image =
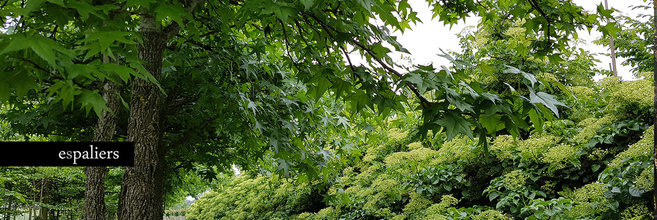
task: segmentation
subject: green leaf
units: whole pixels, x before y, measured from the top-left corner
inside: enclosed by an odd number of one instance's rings
[[[154,11],[155,13],[155,17],[156,21],[160,21],[164,20],[168,18],[177,23],[181,26],[184,26],[183,21],[183,17],[189,17],[189,15],[184,7],[181,5],[161,4],[156,7]]]
[[[541,133],[543,130],[543,126],[544,122],[536,110],[537,109],[531,109],[529,112],[529,116],[532,123],[536,132]]]
[[[46,0],[29,0],[31,1],[26,1],[24,7],[28,12],[31,12],[37,10],[42,4],[46,2]]]
[[[279,5],[270,5],[268,6],[263,6],[263,7],[260,13],[262,15],[268,15],[272,13],[279,19],[284,23],[286,23],[288,18],[291,16],[293,16],[298,13],[297,9],[291,7]]]
[[[509,73],[520,74],[527,80],[531,83],[531,87],[534,87],[534,85],[537,81],[537,80],[534,75],[530,74],[515,67],[504,65],[504,66],[508,68],[503,71],[505,73]]]
[[[369,12],[371,12],[371,4],[374,3],[370,0],[356,0],[358,3],[360,5],[366,10]]]
[[[495,70],[493,69],[495,68],[493,68],[488,65],[483,63],[479,63],[477,66],[482,72],[488,75],[492,75]]]
[[[550,62],[551,63],[558,64],[560,62],[564,61],[564,59],[560,57],[562,56],[559,54],[552,54],[547,56]]]
[[[10,97],[12,89],[15,89],[15,95],[20,99],[24,97],[31,90],[39,91],[39,86],[34,78],[28,73],[26,69],[22,68],[12,71],[0,72],[0,78],[3,80],[0,80],[0,100],[8,100]]]
[[[608,202],[607,207],[608,207],[615,211],[618,210],[619,206],[619,202],[617,201],[613,201],[609,203]]]
[[[13,35],[7,36],[11,39],[6,47],[1,51],[0,50],[0,55],[7,53],[26,49],[30,47],[32,43],[29,38],[23,35],[15,34],[17,35]]]
[[[591,166],[592,171],[595,172],[602,166],[600,165],[595,164]]]
[[[332,120],[330,119],[332,118],[325,115],[320,115],[319,118],[320,116],[320,121],[321,121],[324,127],[328,127],[330,125],[334,124]]]
[[[88,51],[84,59],[88,59],[101,52],[106,55],[113,56],[113,53],[107,53],[111,45],[117,42],[128,44],[132,45],[137,43],[129,39],[131,34],[130,32],[118,31],[95,31],[86,33],[86,38],[80,41],[86,43],[81,49]]]
[[[460,94],[453,90],[446,87],[445,91],[447,92],[446,98],[449,103],[455,106],[460,110],[464,112],[474,112],[473,107],[473,106],[468,103],[461,100],[460,98]]]
[[[441,49],[438,50],[440,50],[442,54],[435,54],[442,57],[450,61],[450,62],[454,62],[456,60],[453,57]]]
[[[407,74],[406,73],[404,80],[413,84],[416,85],[419,93],[422,94],[427,90],[427,85],[424,80],[423,77],[416,73],[412,72]]]
[[[0,53],[2,54],[15,51],[22,50],[29,48],[36,53],[39,57],[48,62],[49,65],[54,67],[57,66],[58,56],[57,58],[55,52],[59,52],[66,56],[59,59],[60,60],[64,59],[69,60],[75,56],[73,52],[65,48],[59,43],[49,38],[37,35],[31,36],[26,36],[18,34],[16,35],[11,35],[11,39],[7,46]]]
[[[129,67],[133,68],[138,70],[136,76],[141,79],[145,80],[152,83],[156,85],[160,91],[161,92],[165,95],[166,95],[166,91],[162,88],[160,84],[151,73],[146,70],[144,66],[139,62],[130,62]]]
[[[548,94],[543,92],[533,93],[535,92],[530,90],[530,99],[529,99],[531,103],[538,103],[542,104],[548,108],[558,117],[559,117],[559,113],[557,107],[556,108],[557,105],[561,106],[565,106],[568,107],[566,105],[556,100],[553,95]]]
[[[313,0],[300,0],[300,1],[304,7],[304,11],[308,11],[308,9],[310,9],[313,5]]]
[[[612,18],[613,9],[605,9],[601,2],[597,7],[597,11],[601,16],[609,18]]]
[[[286,160],[280,159],[278,161],[279,164],[277,169],[280,171],[281,170],[283,170],[286,177],[289,177],[289,170],[292,168],[290,167],[295,165],[293,163]]]
[[[459,134],[464,134],[473,139],[472,129],[471,128],[472,124],[462,116],[458,114],[452,112],[448,112],[445,116],[434,121],[434,123],[439,125],[445,128],[447,133],[447,139],[450,140]]]
[[[90,14],[94,15],[100,18],[104,17],[102,16],[96,12],[97,8],[90,4],[85,2],[77,1],[73,0],[68,3],[68,7],[77,10],[83,20],[87,20]]]
[[[66,68],[66,74],[68,75],[65,75],[66,79],[71,79],[71,80],[79,76],[81,76],[85,77],[89,79],[97,79],[91,74],[97,71],[97,70],[94,65],[90,63],[91,64],[75,64],[71,65]]]
[[[247,99],[247,109],[251,109],[253,113],[253,115],[256,115],[256,113],[258,110],[258,105],[256,103],[249,99]]]
[[[53,96],[56,94],[54,101],[62,101],[62,103],[65,108],[73,102],[76,95],[80,94],[79,87],[75,86],[71,80],[56,80],[55,83],[48,88],[49,96]]]
[[[502,101],[498,95],[489,93],[487,92],[483,93],[481,93],[481,97],[482,96],[486,98],[495,104],[498,102],[502,102]]]
[[[495,198],[499,197],[499,193],[495,191],[494,191],[490,193],[488,197],[489,197],[489,201],[493,201]]]
[[[621,28],[619,28],[617,23],[615,22],[609,22],[609,23],[605,25],[605,29],[609,35],[613,36],[611,37],[616,37],[618,32],[621,31]]]
[[[515,125],[513,118],[512,120],[512,116],[504,115],[506,116],[502,117],[505,124],[505,127],[514,138],[516,138],[520,137],[519,127],[516,123]]]
[[[66,7],[66,5],[65,5],[63,0],[48,0],[46,1],[57,5],[58,5],[62,7]]]
[[[494,116],[489,116],[481,115],[479,119],[479,121],[486,130],[493,136],[497,133],[496,132],[504,128],[503,125],[504,125],[501,121],[501,115],[497,114],[492,115]]]
[[[122,65],[118,65],[113,63],[106,63],[108,64],[104,64],[101,66],[101,70],[104,71],[111,72],[119,76],[122,81],[127,82],[131,79],[131,75],[135,75],[136,73],[133,69]]]
[[[369,102],[370,104],[370,98],[364,91],[360,90],[356,90],[353,94],[347,97],[346,100],[350,102],[352,112],[356,112],[357,113],[361,111]]]
[[[641,196],[645,191],[646,190],[636,188],[634,187],[630,187],[629,190],[630,195],[634,196],[635,197],[641,197]]]
[[[444,183],[446,184],[443,184],[444,189],[448,191],[451,191],[452,189],[452,184],[448,183]]]
[[[158,1],[156,0],[125,0],[126,3],[124,7],[125,8],[133,7],[138,6],[145,6],[147,9],[150,3],[155,3]]]
[[[351,84],[343,80],[337,79],[333,84],[331,88],[333,88],[335,91],[336,98],[338,98],[343,97],[343,96],[346,92],[347,94],[351,93],[352,88]]]
[[[87,90],[83,90],[81,96],[79,100],[84,108],[85,108],[87,114],[89,113],[91,109],[93,109],[97,116],[101,118],[102,112],[102,110],[110,111],[109,110],[106,105],[106,103],[102,96],[96,92]]]
[[[350,126],[348,119],[347,119],[344,117],[340,116],[336,116],[337,121],[336,125],[340,126],[341,125],[342,125],[344,129],[348,129]]]

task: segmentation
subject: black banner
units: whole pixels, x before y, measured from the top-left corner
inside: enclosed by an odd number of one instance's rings
[[[134,166],[134,144],[131,142],[0,142],[0,166]]]

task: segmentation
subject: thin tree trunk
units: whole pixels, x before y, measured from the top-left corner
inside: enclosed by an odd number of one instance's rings
[[[86,178],[85,187],[85,193],[84,220],[106,220],[106,207],[104,198],[105,194],[105,177],[108,167],[100,166],[98,167],[88,167],[85,171]],[[93,142],[107,142],[111,141],[115,130],[116,122],[116,116],[120,109],[120,100],[118,94],[120,86],[112,82],[109,81],[105,83],[103,91],[103,97],[107,104],[108,108],[111,112],[104,110],[97,122],[94,132]]]
[[[39,215],[38,219],[42,220],[46,220],[50,219],[49,217],[49,213],[50,209],[42,205],[50,202],[50,184],[48,180],[48,178],[44,178],[42,182],[41,189],[40,203],[41,205],[39,211]]]
[[[655,4],[655,1],[652,1],[653,13],[653,39],[653,55],[654,59],[653,62],[653,80],[657,75],[657,29],[654,28],[657,27],[657,4]],[[653,216],[655,220],[657,220],[657,135],[654,138],[654,155],[655,165],[652,172],[654,181],[653,197],[653,201],[654,209],[653,208],[654,213]],[[653,112],[654,116],[653,117],[655,123],[657,123],[657,86],[653,85],[655,95],[653,108],[656,108]],[[657,131],[657,126],[652,127]]]
[[[6,203],[7,204],[6,206],[5,219],[7,220],[11,220],[11,215],[13,210],[12,209],[12,204],[14,201],[13,196],[7,196]],[[8,184],[7,189],[11,191],[13,187],[13,185],[12,184]]]
[[[35,218],[38,219],[42,219],[41,217],[43,210],[43,194],[45,183],[45,179],[42,178],[41,183],[41,188],[39,198],[39,215],[36,215],[36,211],[35,214]]]
[[[126,168],[122,184],[118,207],[118,220],[137,220],[141,219],[158,220],[163,219],[163,203],[164,161],[164,151],[161,147],[162,129],[161,108],[164,98],[163,94],[154,83],[137,78],[133,81],[132,98],[130,104],[130,117],[128,123],[128,141],[134,142],[135,150],[134,166]],[[163,54],[168,38],[164,32],[156,27],[154,16],[142,15],[140,23],[140,29],[143,35],[143,43],[138,50],[140,58],[145,61],[145,68],[159,81],[161,77],[161,73]]]
[[[28,219],[28,220],[32,220],[32,214],[34,210],[34,205],[33,203],[31,204],[30,205]]]

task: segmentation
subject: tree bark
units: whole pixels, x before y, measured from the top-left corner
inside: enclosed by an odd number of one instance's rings
[[[128,141],[134,142],[135,150],[134,167],[127,167],[124,174],[118,207],[118,220],[138,220],[142,219],[159,220],[163,219],[163,206],[164,158],[165,151],[160,147],[162,135],[162,119],[161,108],[164,98],[162,93],[154,83],[142,79],[136,78],[133,83],[132,92],[132,98],[130,104],[130,117],[128,123]],[[166,33],[156,26],[154,16],[144,15],[140,21],[140,30],[143,35],[143,41],[138,50],[140,58],[145,61],[145,68],[159,81],[161,77],[162,55],[169,38]]]
[[[85,193],[84,220],[106,220],[106,207],[104,198],[105,194],[105,177],[108,167],[100,166],[98,167],[88,167],[85,171],[86,178],[85,187]],[[107,142],[111,141],[115,131],[116,121],[116,116],[120,109],[120,100],[118,95],[119,85],[109,81],[104,84],[103,96],[108,108],[111,112],[104,110],[97,122],[94,132],[93,142]]]

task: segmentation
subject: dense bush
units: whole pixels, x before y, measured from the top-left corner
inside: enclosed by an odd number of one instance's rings
[[[328,183],[328,189],[318,182],[286,180],[277,176],[245,175],[234,177],[229,183],[218,186],[192,205],[186,216],[190,219],[397,219],[646,219],[652,214],[651,197],[653,188],[652,159],[654,132],[652,117],[652,92],[652,76],[647,74],[645,79],[624,83],[615,78],[604,79],[592,87],[571,86],[572,96],[563,96],[571,107],[560,119],[544,123],[543,132],[532,132],[527,138],[517,137],[502,133],[491,139],[487,150],[478,144],[478,140],[461,137],[446,141],[444,132],[437,132],[424,139],[416,135],[417,113],[397,114],[370,132],[361,131],[366,138],[358,148],[363,153],[359,160],[344,165],[343,171],[335,177],[325,177],[324,183]]]
[[[312,187],[309,183],[295,183],[290,180],[282,178],[272,178],[259,175],[254,176],[247,174],[242,174],[221,186],[205,194],[200,200],[196,201],[186,214],[186,219],[278,219],[276,218],[285,219],[292,215],[306,211],[314,211],[319,210],[313,206],[322,201],[316,199],[322,197]]]

